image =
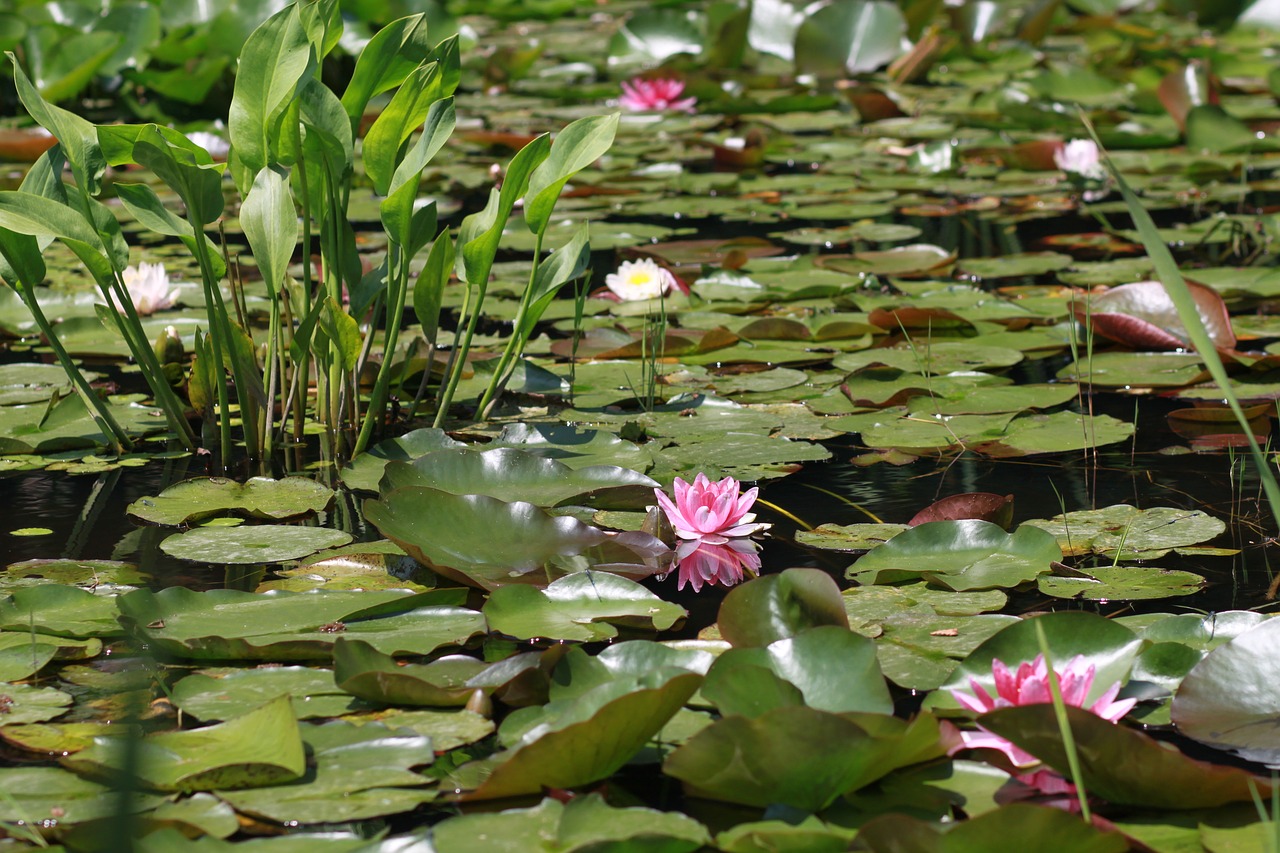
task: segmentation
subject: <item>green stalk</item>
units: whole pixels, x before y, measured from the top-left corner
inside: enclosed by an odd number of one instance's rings
[[[1117,184],[1143,244],[1154,265],[1158,277],[1172,301],[1195,349],[1224,396],[1246,438],[1275,522],[1280,528],[1280,484],[1255,438],[1238,400],[1231,387],[1229,378],[1215,345],[1201,319],[1192,296],[1174,258],[1159,233],[1151,217],[1121,175],[1104,149],[1093,125],[1082,110],[1081,118],[1092,139],[1102,152],[1103,162]]]
[[[115,321],[152,392],[156,404],[164,411],[170,427],[187,450],[194,450],[198,444],[193,431],[185,416],[185,406],[172,389],[154,352],[151,342],[147,340],[131,296],[117,273],[109,283],[98,282],[109,306],[120,306],[120,310],[112,310]]]
[[[388,308],[388,319],[382,360],[364,417],[360,433],[353,449],[353,455],[363,452],[368,447],[376,422],[381,420],[386,401],[390,380],[392,356],[397,343],[408,289],[408,264],[401,248],[392,244],[388,267],[388,283],[391,290]]]
[[[523,319],[531,304],[536,276],[542,256],[542,246],[545,233],[545,228],[536,233],[529,279],[513,322],[512,336],[508,341],[493,375],[480,401],[477,411],[480,418],[488,418],[489,411],[509,380],[509,374],[513,369],[513,363],[523,351],[527,338],[522,332]]]
[[[1045,662],[1054,710],[1067,759],[1071,777],[1081,809],[1081,815],[1086,823],[1093,824],[1077,750],[1061,691],[1061,685],[1051,657],[1045,632],[1041,620],[1034,620],[1038,643]]]
[[[218,420],[220,455],[224,467],[228,465],[233,448],[230,420],[230,403],[225,374],[225,363],[223,354],[225,311],[213,274],[211,262],[202,240],[195,239],[197,261],[201,271],[201,278],[210,322],[209,339],[212,349],[212,371],[215,381],[218,404]]]
[[[269,288],[271,299],[267,354],[265,359],[263,384],[266,391],[266,407],[262,438],[263,456],[269,459],[274,449],[274,423],[276,388],[278,379],[277,356],[281,334],[280,307],[280,297],[277,288]]]
[[[312,228],[309,186],[305,164],[300,159],[296,172],[299,182],[300,205],[302,213],[302,285],[303,307],[300,317],[309,316],[311,308],[312,268],[311,260]],[[293,421],[292,431],[295,442],[301,442],[306,418],[306,403],[310,380],[310,359],[304,358],[301,363],[294,366],[291,387],[300,389],[298,394],[292,397]],[[293,122],[292,129],[296,150],[301,152],[302,146],[300,122]]]
[[[475,331],[487,288],[487,282],[475,284],[476,292],[474,311],[467,315],[467,325],[463,339],[460,344],[456,339],[451,354],[445,381],[442,386],[439,404],[432,427],[441,428],[450,407],[466,361],[466,357]],[[469,283],[464,300],[463,310],[467,309],[471,299],[472,288]]]
[[[22,286],[16,289],[32,314],[43,337],[47,340],[57,359],[103,434],[111,443],[115,453],[131,451],[133,447],[130,438],[111,413],[106,404],[93,390],[55,333],[51,324],[39,305],[30,285],[22,281]]]

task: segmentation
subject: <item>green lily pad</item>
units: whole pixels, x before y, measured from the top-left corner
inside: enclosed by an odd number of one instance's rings
[[[430,780],[409,768],[432,763],[435,757],[428,737],[374,724],[355,726],[341,721],[320,725],[304,724],[300,727],[301,741],[306,743],[310,757],[304,775],[294,781],[251,790],[220,790],[216,794],[242,812],[280,822],[325,823],[368,819],[409,811],[435,798],[437,791],[426,786]]]
[[[659,730],[694,693],[702,677],[679,667],[663,666],[639,675],[628,675],[609,680],[560,703],[547,706],[538,725],[528,729],[512,747],[485,760],[493,770],[475,790],[465,795],[465,799],[492,799],[537,792],[547,787],[575,787],[609,776],[629,760]]]
[[[532,454],[555,460],[575,470],[595,465],[611,465],[644,472],[653,464],[653,451],[621,438],[611,432],[559,425],[516,423],[504,426],[501,432],[486,448],[510,447]]]
[[[144,784],[157,790],[186,792],[227,787],[257,787],[275,785],[298,778],[303,774],[306,764],[303,746],[288,698],[281,696],[248,713],[219,724],[199,729],[159,733],[145,737],[139,745],[139,776]],[[78,772],[97,776],[118,769],[124,757],[117,737],[100,737],[88,748],[65,758],[64,765]]]
[[[848,552],[867,551],[879,546],[893,537],[909,528],[904,524],[868,523],[858,523],[849,525],[822,524],[810,531],[797,531],[795,537],[797,543],[818,549]]]
[[[460,708],[450,709],[420,709],[408,710],[394,709],[362,715],[347,715],[344,720],[360,726],[374,721],[396,730],[407,729],[430,738],[433,748],[440,753],[482,740],[495,732],[495,725],[491,720],[472,711]]]
[[[907,530],[862,557],[849,568],[848,576],[861,584],[889,583],[919,577],[957,591],[1012,587],[1050,571],[1052,563],[1061,560],[1062,554],[1053,538],[1037,528],[1021,527],[1010,535],[990,521],[970,520],[928,522]]]
[[[0,684],[0,704],[5,710],[0,716],[0,727],[4,727],[32,723],[39,723],[54,719],[66,713],[73,700],[67,693],[51,688],[34,686],[23,684]]]
[[[1058,378],[1110,388],[1146,387],[1161,388],[1172,388],[1188,386],[1207,379],[1208,375],[1199,356],[1193,353],[1143,353],[1118,351],[1094,353],[1089,359],[1066,366],[1058,372]]]
[[[726,596],[719,611],[718,624],[721,635],[735,647],[763,647],[777,641],[797,636],[808,628],[824,625],[848,628],[849,623],[838,586],[825,572],[813,569],[787,569],[776,575],[766,575],[732,589]]]
[[[324,510],[333,499],[333,491],[310,479],[299,477],[290,477],[278,480],[260,477],[252,478],[243,483],[220,477],[186,479],[169,487],[157,496],[140,498],[129,505],[126,511],[134,517],[153,524],[175,526],[186,524],[234,511],[256,518],[282,520]]]
[[[455,495],[486,495],[508,501],[522,501],[546,508],[566,503],[623,509],[643,507],[654,502],[653,491],[660,484],[641,473],[624,468],[609,466],[591,466],[574,469],[556,460],[510,448],[480,451],[462,448],[436,451],[408,463],[391,461],[385,469],[380,487],[383,492],[413,486],[435,489]]]
[[[1107,415],[1083,415],[1068,411],[1049,414],[1020,415],[1010,422],[1002,437],[981,443],[971,449],[998,458],[1024,456],[1048,453],[1062,453],[1101,447],[1132,439],[1136,426]]]
[[[1113,724],[1083,708],[1069,706],[1065,709],[1075,742],[1086,790],[1113,803],[1149,808],[1177,810],[1213,807],[1236,801],[1247,801],[1259,793],[1264,799],[1270,795],[1271,782],[1238,768],[1198,761],[1122,724]],[[1061,773],[1071,773],[1052,704],[1036,704],[1001,709],[979,716],[980,725],[1018,745]]]
[[[304,560],[296,566],[289,568],[275,568],[273,572],[277,577],[259,584],[256,592],[266,592],[274,589],[297,592],[315,589],[338,590],[379,590],[402,589],[421,592],[435,588],[439,582],[436,575],[405,554],[401,548],[387,539],[374,542],[357,542],[341,548],[327,550]]]
[[[396,438],[384,440],[371,447],[367,453],[359,454],[341,472],[343,482],[351,489],[377,493],[383,470],[389,461],[410,461],[433,451],[446,448],[461,448],[467,446],[451,438],[442,430],[435,428],[426,428],[412,431]]]
[[[161,550],[175,558],[201,562],[246,565],[280,562],[298,559],[325,549],[345,545],[352,541],[352,536],[344,531],[325,528],[276,525],[255,525],[239,527],[217,527],[201,528],[170,536],[161,542]]]
[[[196,833],[217,838],[226,838],[234,834],[239,828],[239,821],[234,811],[230,806],[213,795],[202,792],[179,800],[164,802],[149,814],[149,819],[159,824],[187,828]]]
[[[454,605],[466,598],[456,590],[359,592],[334,591],[249,593],[231,590],[191,591],[174,586],[157,593],[141,589],[120,598],[122,618],[154,648],[173,656],[207,660],[264,660],[285,661],[328,660],[338,636],[358,637],[387,654],[428,654],[443,646],[462,644],[486,628],[481,613]]]
[[[493,588],[504,584],[546,582],[545,569],[559,561],[584,556],[592,563],[620,564],[641,575],[657,570],[657,557],[668,549],[650,535],[637,533],[611,535],[567,516],[553,517],[527,501],[510,503],[483,495],[455,495],[429,488],[409,487],[391,491],[378,500],[365,501],[365,518],[413,557],[444,576],[469,585]],[[423,518],[433,519],[430,525],[421,524]]]
[[[0,590],[4,589],[8,580],[40,581],[71,586],[80,586],[90,590],[136,586],[146,583],[152,576],[142,572],[132,563],[108,560],[32,559],[9,565],[4,575],[0,577]]]
[[[198,720],[209,722],[229,719],[243,714],[281,696],[289,696],[295,717],[301,719],[337,716],[366,707],[335,686],[332,671],[298,666],[249,669],[233,669],[197,671],[180,679],[169,691],[169,700],[184,713]]]
[[[1123,503],[1098,509],[1075,511],[1058,515],[1048,520],[1040,519],[1028,520],[1025,524],[1043,529],[1054,535],[1065,553],[1072,556],[1094,553],[1119,559],[1148,559],[1162,556],[1171,549],[1199,544],[1215,538],[1226,530],[1226,523],[1201,511],[1167,507],[1154,507],[1142,510]]]
[[[87,722],[69,722],[65,723],[32,723],[6,727],[0,726],[0,738],[18,748],[47,755],[67,755],[91,746],[95,737],[120,734],[122,729],[119,723]]]
[[[12,405],[45,402],[56,393],[65,395],[71,392],[72,388],[66,373],[59,365],[33,363],[0,364],[0,405]],[[86,371],[84,375],[88,380],[96,379],[98,375]]]
[[[113,787],[87,780],[61,767],[0,767],[0,784],[8,796],[0,798],[0,820],[13,823],[55,821],[59,824],[71,825],[108,818],[119,813],[122,801]],[[146,811],[160,804],[162,797],[140,792],[128,800],[131,811]]]
[[[483,837],[486,848],[494,853],[520,853],[527,850],[530,838],[538,838],[546,853],[567,853],[592,849],[652,849],[672,853],[692,853],[710,842],[709,832],[701,823],[684,815],[641,807],[619,808],[610,807],[598,793],[571,799],[566,805],[555,799],[545,799],[535,808],[506,810],[495,814],[465,815],[448,819],[432,827],[433,848],[440,853],[467,853],[476,849],[476,840]]]
[[[11,682],[24,680],[40,670],[55,657],[58,651],[57,645],[41,641],[44,635],[26,634],[15,632],[0,632],[0,682]],[[96,641],[100,650],[101,646],[100,641]]]
[[[368,643],[340,638],[334,646],[334,670],[332,679],[341,690],[371,702],[386,704],[418,706],[465,706],[475,689],[467,685],[471,678],[486,669],[486,664],[474,658],[458,655],[443,657],[424,665],[398,665],[393,657],[381,653]]]
[[[0,630],[13,631],[34,631],[59,637],[81,638],[118,636],[123,632],[117,620],[117,598],[109,595],[98,595],[77,587],[49,584],[14,590],[11,594],[0,597]]]
[[[1280,764],[1280,739],[1276,731],[1276,721],[1280,711],[1276,672],[1278,664],[1272,643],[1280,636],[1280,621],[1269,619],[1212,651],[1188,673],[1175,693],[1171,709],[1172,718],[1181,733],[1196,740],[1270,766]]]
[[[1101,566],[1073,570],[1069,573],[1042,575],[1037,578],[1037,587],[1041,593],[1058,598],[1077,598],[1087,600],[1142,600],[1191,595],[1202,589],[1206,582],[1202,576],[1186,571],[1164,569],[1152,566]]]
[[[543,589],[522,585],[510,585],[493,590],[483,609],[491,630],[520,639],[539,638],[586,641],[610,639],[618,635],[618,628],[665,631],[688,614],[684,609],[661,599],[634,581],[604,572],[574,572],[555,581]]]
[[[759,716],[745,709],[758,706],[758,697],[746,685],[759,683],[752,671],[765,669],[797,689],[798,704],[836,713],[850,711],[889,714],[894,706],[876,658],[875,644],[871,640],[835,626],[818,626],[790,638],[776,641],[763,648],[732,649],[720,655],[710,669],[702,689],[702,696],[716,704],[723,715],[738,714]]]
[[[860,829],[859,840],[873,853],[898,849],[905,843],[921,853],[976,853],[980,851],[1014,849],[1013,845],[1030,845],[1039,848],[1069,849],[1083,853],[1121,853],[1129,848],[1129,841],[1118,832],[1103,832],[1067,812],[1024,803],[1011,803],[965,821],[933,824],[907,814],[898,813],[884,814],[868,822]]]
[[[682,781],[691,795],[764,808],[777,803],[812,813],[828,806],[840,795],[863,786],[891,772],[896,767],[939,754],[936,721],[924,714],[910,724],[892,717],[871,714],[839,715],[803,706],[785,706],[771,709],[755,717],[727,716],[699,732],[665,759],[663,772]]]

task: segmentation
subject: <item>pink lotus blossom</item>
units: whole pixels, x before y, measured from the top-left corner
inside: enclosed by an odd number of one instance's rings
[[[1038,655],[1032,663],[1022,663],[1014,673],[999,658],[991,661],[997,695],[994,699],[974,678],[969,680],[974,696],[951,690],[954,698],[964,707],[979,714],[1001,708],[1053,702],[1044,655]],[[960,732],[961,742],[950,747],[949,755],[962,749],[984,748],[997,750],[1005,754],[1016,768],[1030,767],[1039,763],[1037,758],[1004,738],[980,728],[975,732]],[[1084,657],[1078,654],[1057,671],[1064,705],[1083,707],[1096,673],[1094,665],[1084,666]],[[1136,703],[1136,699],[1114,700],[1122,684],[1116,682],[1101,695],[1088,710],[1113,723],[1118,722]]]
[[[741,495],[739,483],[730,476],[712,484],[704,473],[699,473],[691,485],[678,477],[674,480],[674,502],[660,489],[655,489],[655,497],[680,539],[699,540],[708,544],[723,545],[733,537],[742,537],[767,528],[767,524],[753,523],[756,516],[748,511],[756,499],[759,490],[754,487]]]
[[[696,102],[696,97],[679,98],[685,87],[684,82],[676,79],[647,79],[638,77],[621,84],[623,93],[619,100],[620,106],[627,110],[635,112],[652,112],[671,111],[693,113]]]
[[[761,565],[757,544],[746,538],[737,538],[722,544],[712,544],[702,539],[682,541],[677,549],[676,562],[673,567],[678,573],[678,590],[683,590],[687,583],[697,593],[704,584],[709,586],[718,585],[728,587],[741,582],[746,574],[758,575]],[[666,578],[665,574],[658,579]]]

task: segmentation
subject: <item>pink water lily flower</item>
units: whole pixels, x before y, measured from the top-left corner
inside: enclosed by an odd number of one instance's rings
[[[737,538],[722,544],[712,544],[702,539],[682,541],[677,549],[676,562],[673,568],[677,571],[678,584],[676,589],[683,590],[687,584],[697,593],[704,585],[729,587],[741,582],[747,574],[758,575],[761,565],[757,544],[746,538]],[[665,574],[658,579],[666,578]]]
[[[623,91],[618,104],[627,110],[635,112],[652,112],[671,111],[693,113],[697,97],[680,98],[685,88],[684,82],[676,79],[647,79],[638,77],[620,84]]]
[[[1054,161],[1058,168],[1069,174],[1075,174],[1087,180],[1101,181],[1106,178],[1107,172],[1101,161],[1099,147],[1092,140],[1078,139],[1069,141],[1054,153]]]
[[[654,489],[657,500],[680,539],[700,540],[708,544],[725,544],[731,537],[742,537],[767,528],[767,524],[753,523],[756,516],[748,511],[756,499],[759,490],[754,487],[741,494],[738,481],[729,476],[713,484],[703,473],[699,473],[691,485],[678,477],[674,480],[674,501],[660,489]]]
[[[1037,704],[1052,703],[1052,696],[1048,679],[1048,669],[1042,654],[1030,663],[1023,662],[1014,673],[999,658],[991,661],[997,694],[994,698],[974,679],[969,680],[974,696],[958,691],[951,691],[954,698],[964,707],[979,714],[1000,708]],[[1006,755],[1014,766],[1020,768],[1033,766],[1039,763],[1037,758],[1006,739],[979,727],[977,732],[961,732],[961,742],[951,745],[949,755],[963,749],[984,748],[998,750]],[[1084,656],[1078,654],[1057,671],[1063,700],[1066,705],[1082,708],[1095,678],[1096,668],[1092,665],[1084,666]],[[1113,723],[1118,722],[1136,703],[1136,699],[1115,700],[1121,684],[1116,681],[1087,710]]]

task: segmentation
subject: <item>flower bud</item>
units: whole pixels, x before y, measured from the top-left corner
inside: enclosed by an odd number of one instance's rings
[[[175,326],[168,325],[154,343],[153,350],[161,365],[172,363],[181,363],[185,355],[184,347],[180,336]]]

